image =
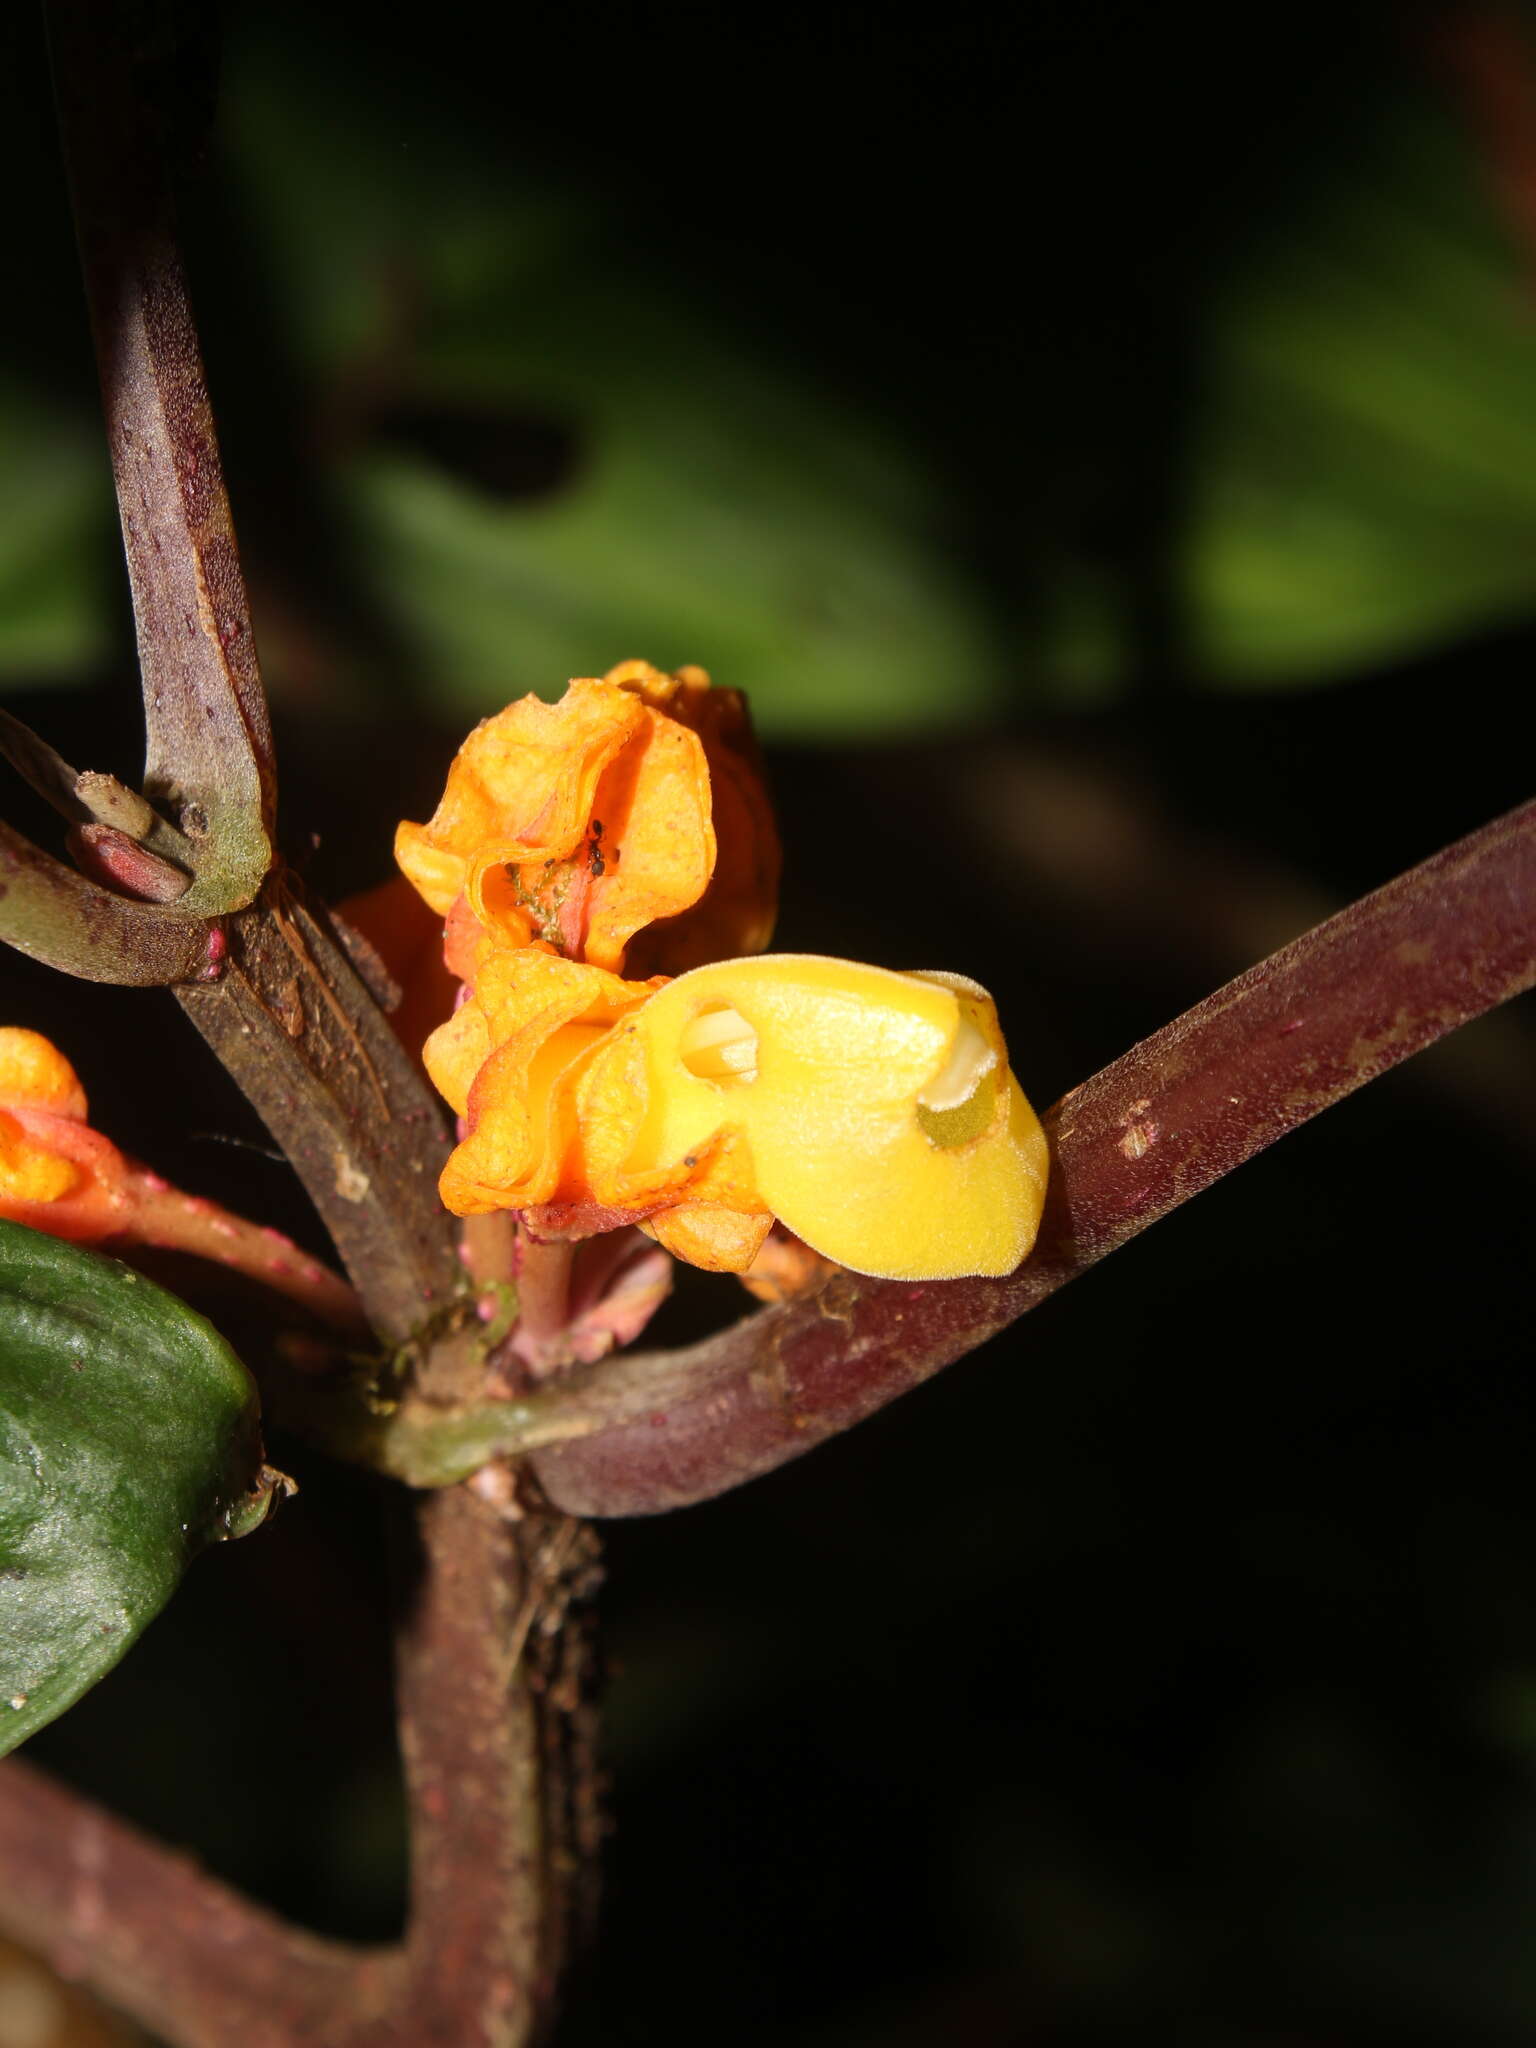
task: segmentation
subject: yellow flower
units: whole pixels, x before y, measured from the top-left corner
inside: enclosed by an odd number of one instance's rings
[[[539,938],[568,957],[616,973],[626,970],[626,948],[645,927],[646,969],[661,963],[674,971],[723,954],[758,950],[770,936],[776,905],[778,846],[742,699],[737,692],[713,690],[704,671],[688,667],[671,676],[631,661],[600,679],[574,679],[557,705],[528,695],[481,724],[458,752],[439,808],[425,826],[403,822],[396,836],[396,861],[422,897],[444,919],[462,902],[480,933],[501,945],[523,946]],[[453,963],[466,979],[473,977],[473,953],[460,933]]]
[[[957,975],[905,974],[821,957],[787,955],[717,962],[653,989],[541,951],[491,958],[475,996],[427,1045],[427,1065],[468,1126],[441,1181],[445,1203],[458,1213],[554,1207],[638,1221],[679,1257],[716,1270],[744,1270],[776,1217],[817,1253],[862,1273],[911,1280],[1011,1272],[1032,1245],[1043,1203],[1048,1154],[1039,1124],[1010,1072],[994,1005],[983,989]]]
[[[600,679],[576,679],[558,705],[527,697],[482,724],[459,751],[433,820],[399,827],[398,865],[445,928],[445,959],[465,985],[459,1005],[425,1042],[430,1077],[460,1117],[460,1140],[440,1179],[443,1202],[458,1215],[514,1210],[536,1235],[576,1237],[637,1222],[677,1256],[713,1270],[746,1271],[776,1219],[817,1255],[868,1274],[913,1279],[1010,1272],[1032,1245],[1043,1201],[1047,1154],[1039,1125],[1012,1076],[991,998],[960,976],[897,973],[819,957],[721,958],[755,952],[771,934],[779,854],[741,700],[690,668],[671,676],[632,662]]]

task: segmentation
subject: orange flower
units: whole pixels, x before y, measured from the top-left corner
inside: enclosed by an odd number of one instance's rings
[[[439,1181],[443,1201],[458,1215],[516,1211],[536,1235],[577,1237],[637,1222],[675,1255],[707,1269],[746,1271],[777,1218],[816,1255],[870,1274],[911,1279],[1010,1272],[1031,1246],[1041,1210],[1047,1160],[1039,1125],[1012,1076],[991,998],[959,976],[911,975],[807,956],[720,958],[761,948],[770,933],[779,855],[740,700],[694,669],[671,676],[632,662],[602,678],[574,680],[558,706],[527,697],[478,727],[456,757],[442,803],[428,826],[401,825],[395,846],[399,866],[445,926],[446,963],[467,984],[460,1005],[423,1048],[428,1073],[461,1118],[460,1140]]]
[[[768,941],[775,909],[780,854],[740,694],[712,690],[704,671],[688,667],[672,676],[631,661],[600,679],[574,679],[558,705],[528,695],[481,724],[458,751],[439,809],[425,826],[404,822],[396,833],[396,861],[439,917],[473,920],[451,935],[451,962],[465,979],[473,978],[475,947],[485,939],[519,948],[539,938],[562,954],[616,974],[626,970],[626,948],[646,926],[646,965],[680,969],[721,954],[757,950]]]
[[[281,1235],[169,1186],[163,1179],[126,1157],[105,1135],[89,1127],[86,1095],[69,1061],[43,1035],[18,1027],[0,1027],[0,1216],[70,1242],[95,1243],[112,1240],[184,1251],[227,1265],[301,1301],[322,1318],[352,1332],[363,1326],[353,1289]]]
[[[861,1272],[906,1280],[1010,1272],[1031,1248],[1043,1204],[1047,1159],[1041,1128],[1012,1075],[991,998],[961,976],[906,974],[806,955],[719,962],[649,989],[540,950],[489,959],[476,998],[428,1041],[427,1066],[468,1127],[440,1183],[445,1203],[459,1214],[557,1205],[614,1222],[637,1221],[678,1257],[717,1271],[750,1267],[775,1217],[822,1256]]]

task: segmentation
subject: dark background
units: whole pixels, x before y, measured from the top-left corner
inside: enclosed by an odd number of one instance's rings
[[[193,275],[277,716],[289,852],[332,895],[381,877],[394,819],[428,814],[463,728],[511,695],[640,653],[754,686],[789,848],[780,945],[969,972],[995,991],[1022,1081],[1040,1106],[1316,918],[1530,794],[1525,709],[1536,631],[1536,306],[1519,197],[1522,15],[1305,7],[1263,11],[948,7],[917,28],[855,11],[577,10],[384,28],[363,8],[232,10],[219,127],[187,206]],[[724,1502],[607,1531],[613,1837],[604,1941],[576,1973],[564,2044],[832,2048],[1175,2041],[1199,2048],[1524,2044],[1536,2036],[1536,1513],[1530,1502],[1532,1046],[1529,1005],[1488,1019],[1306,1128],[893,1411]],[[403,1850],[387,1719],[380,1492],[279,1442],[304,1491],[269,1532],[208,1559],[121,1670],[30,1748],[282,1907],[344,1933],[386,1934],[399,1916]],[[0,443],[23,509],[0,524],[0,671],[10,703],[80,764],[133,771],[136,715],[88,348],[35,36],[16,25],[5,139],[15,303],[0,369]],[[78,987],[8,958],[5,1016],[52,1031],[83,1071],[99,1125],[175,1179],[320,1241],[290,1174],[163,998]],[[734,1315],[732,1283],[686,1275],[663,1336]],[[1491,36],[1499,93],[1469,84]]]

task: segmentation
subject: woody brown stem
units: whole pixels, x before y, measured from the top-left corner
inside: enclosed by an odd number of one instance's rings
[[[0,1929],[181,2048],[416,2048],[424,2041],[454,2042],[456,2048],[523,2048],[549,2006],[563,1953],[578,1918],[597,1840],[583,1608],[564,1626],[571,1602],[582,1602],[596,1577],[592,1536],[580,1525],[531,1503],[517,1521],[505,1520],[461,1488],[422,1501],[418,1541],[401,1571],[398,1686],[412,1844],[412,1908],[404,1947],[369,1951],[317,1938],[246,1902],[184,1856],[148,1839],[18,1758],[0,1764]]]
[[[339,2038],[326,2030],[339,2010],[388,2011],[403,1969],[397,1955],[354,1951],[290,1928],[200,1871],[194,1860],[152,1841],[17,1758],[0,1765],[0,1924],[10,1936],[49,1961],[64,1979],[83,1983],[181,2048],[215,2048],[239,2042],[246,2048],[304,2048]]]
[[[292,878],[280,870],[270,877],[257,904],[229,921],[226,957],[218,980],[178,987],[176,997],[278,1140],[324,1220],[377,1333],[390,1345],[404,1344],[425,1330],[450,1335],[447,1324],[464,1313],[464,1279],[449,1218],[436,1197],[436,1178],[446,1146],[441,1112],[371,996]]]
[[[444,1144],[439,1111],[352,966],[270,853],[275,791],[269,727],[209,397],[173,219],[171,167],[198,145],[214,64],[204,12],[127,0],[49,0],[57,89],[137,626],[148,743],[146,794],[174,810],[194,881],[174,905],[132,904],[52,868],[35,851],[0,840],[0,859],[28,889],[26,925],[16,941],[74,971],[176,982],[180,1002],[267,1123],[303,1179],[381,1338],[398,1346],[452,1319],[462,1276],[434,1184]],[[74,938],[66,956],[52,940],[66,916]],[[136,976],[133,963],[147,951],[154,971]],[[235,912],[226,927],[193,918]]]
[[[450,2037],[467,2048],[513,2048],[533,2036],[548,2016],[571,1932],[583,1918],[598,1837],[584,1602],[596,1579],[594,1538],[583,1525],[527,1499],[510,1519],[462,1485],[427,1497],[419,1506],[420,1576],[415,1602],[402,1630],[397,1680],[402,1745],[412,1816],[412,1899],[405,1995],[387,2030],[361,2036],[372,2048]]]

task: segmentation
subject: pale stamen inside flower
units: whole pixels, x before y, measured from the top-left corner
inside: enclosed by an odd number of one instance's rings
[[[997,1050],[969,1018],[963,1017],[946,1063],[917,1097],[917,1116],[920,1127],[933,1144],[948,1148],[972,1141],[990,1125],[996,1100]]]
[[[974,1094],[982,1079],[993,1070],[997,1062],[997,1050],[969,1018],[962,1017],[955,1040],[944,1066],[918,1095],[920,1105],[932,1111],[943,1112],[957,1109]]]
[[[679,1053],[685,1069],[697,1078],[715,1082],[749,1082],[757,1079],[758,1034],[741,1014],[729,1006],[717,1005],[704,1009],[685,1026],[679,1041]]]

